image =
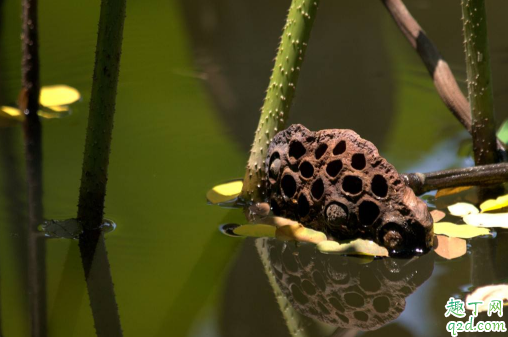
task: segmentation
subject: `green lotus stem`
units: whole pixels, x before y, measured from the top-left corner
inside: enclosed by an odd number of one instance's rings
[[[472,121],[472,127],[471,132],[473,140],[473,148],[476,165],[482,165],[496,163],[499,159],[496,150],[496,126],[494,114],[492,81],[487,33],[487,23],[485,5],[484,0],[461,0],[463,29],[467,71],[467,82]]]
[[[293,0],[290,7],[286,23],[284,27],[266,95],[262,109],[258,126],[256,130],[253,144],[250,153],[242,193],[242,199],[246,201],[258,201],[262,199],[264,193],[265,175],[265,162],[268,146],[274,135],[279,131],[285,128],[301,68],[310,34],[317,11],[319,0]]]

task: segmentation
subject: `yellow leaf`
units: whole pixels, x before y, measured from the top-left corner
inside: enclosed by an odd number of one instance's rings
[[[40,104],[45,107],[69,105],[79,100],[81,96],[79,92],[74,88],[70,87],[66,85],[53,85],[51,86],[45,86],[41,88],[40,95]]]
[[[6,116],[7,117],[13,118],[17,120],[23,121],[24,117],[19,109],[13,107],[7,106],[1,106],[1,110]]]
[[[446,259],[453,259],[457,258],[466,254],[467,250],[467,242],[463,239],[455,237],[449,237],[441,235],[436,235],[435,237],[434,250],[437,254]]]
[[[231,204],[235,202],[242,189],[243,185],[243,180],[234,180],[229,182],[218,185],[214,187],[208,191],[206,196],[209,203],[217,205],[226,204]]]
[[[490,214],[483,213],[479,214],[471,214],[464,217],[463,219],[465,223],[472,226],[485,227],[493,227],[508,228],[508,213],[498,213]]]
[[[470,310],[474,310],[475,305],[467,305],[467,303],[483,301],[483,304],[477,306],[478,311],[481,312],[487,311],[491,300],[499,300],[503,301],[504,305],[507,306],[508,296],[508,284],[502,284],[498,285],[491,285],[485,286],[478,288],[466,297],[466,309]]]
[[[430,212],[430,213],[434,222],[437,222],[443,219],[446,215],[445,213],[439,210],[434,210]]]
[[[499,197],[496,199],[490,199],[482,203],[480,206],[481,211],[484,212],[503,208],[508,207],[508,195],[504,195],[504,196]]]
[[[465,238],[463,239],[471,238],[484,235],[489,235],[490,231],[485,228],[480,228],[464,224],[465,225],[457,225],[452,223],[446,222],[439,222],[434,224],[434,234],[442,234],[450,237]]]
[[[259,224],[252,225],[251,223],[246,225],[241,225],[233,229],[233,233],[241,236],[252,237],[275,237],[276,227],[271,225]]]
[[[473,205],[468,203],[460,202],[453,205],[448,206],[449,213],[455,216],[459,216],[462,217],[471,214],[475,214],[479,213],[479,210]]]
[[[317,248],[321,253],[330,254],[362,255],[371,256],[389,256],[388,250],[384,247],[379,246],[375,242],[367,240],[359,239],[346,243],[341,243],[334,241],[324,241],[317,244]]]
[[[61,118],[68,115],[70,112],[70,110],[68,106],[57,106],[45,107],[41,106],[42,110],[38,110],[38,115],[43,118],[48,119]]]
[[[275,235],[277,239],[285,241],[293,241],[317,243],[328,240],[325,234],[321,232],[308,228],[307,228],[300,224],[285,225],[287,226],[278,227],[275,232]]]
[[[458,186],[460,187],[446,188],[438,190],[435,196],[437,198],[438,198],[450,195],[457,194],[463,191],[473,188],[473,186]]]

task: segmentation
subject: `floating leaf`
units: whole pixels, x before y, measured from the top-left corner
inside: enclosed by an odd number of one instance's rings
[[[324,241],[317,244],[317,248],[321,253],[330,254],[362,255],[371,256],[389,256],[388,250],[384,247],[379,246],[375,242],[367,240],[360,239],[356,239],[347,243],[341,243],[334,241]]]
[[[475,214],[479,213],[479,210],[473,205],[469,203],[460,202],[449,206],[448,207],[449,212],[453,215],[462,217],[471,214]]]
[[[485,228],[481,228],[465,224],[461,225],[457,225],[452,223],[446,222],[441,222],[437,223],[434,223],[434,234],[440,234],[445,235],[451,237],[462,238],[466,239],[484,235],[489,235],[490,231]]]
[[[477,308],[479,312],[483,312],[488,310],[488,306],[491,300],[502,300],[505,306],[507,305],[508,297],[508,284],[501,284],[499,285],[491,285],[485,286],[478,288],[466,297],[466,303],[474,302],[483,301],[483,305],[478,305]],[[474,310],[474,305],[466,305],[466,309],[470,310]]]
[[[209,203],[217,205],[229,205],[234,203],[241,192],[243,185],[243,181],[239,179],[220,184],[214,187],[208,191],[206,196]]]
[[[472,226],[485,227],[495,227],[508,228],[508,213],[499,213],[491,214],[482,213],[478,214],[471,214],[464,217],[463,219],[465,223]]]
[[[442,235],[436,235],[435,237],[434,250],[437,254],[446,259],[453,259],[457,258],[466,254],[467,250],[467,244],[466,240],[460,238],[454,237],[450,237]]]
[[[439,210],[434,210],[430,212],[430,213],[434,222],[438,222],[443,219],[446,215],[445,213]]]
[[[275,237],[276,227],[271,225],[261,224],[249,224],[245,225],[241,225],[233,229],[233,233],[240,236],[253,237]]]
[[[457,194],[463,191],[469,190],[470,189],[474,187],[472,186],[460,186],[458,187],[446,188],[438,190],[435,196],[437,198],[438,198],[450,195]]]
[[[3,117],[14,119],[19,121],[23,121],[24,117],[20,111],[19,109],[13,107],[7,106],[2,106],[0,109],[1,109]]]
[[[485,212],[489,211],[503,208],[508,207],[508,195],[503,195],[505,196],[501,196],[496,199],[491,199],[487,200],[480,205],[481,212]]]
[[[68,219],[66,220],[49,220],[44,222],[39,228],[44,232],[46,236],[56,238],[77,239],[83,230],[81,224],[75,219]]]
[[[275,235],[277,239],[285,241],[293,241],[317,243],[328,240],[325,234],[321,232],[308,228],[307,228],[300,224],[293,224],[276,228]]]
[[[508,143],[508,119],[506,119],[500,127],[497,132],[497,136],[504,144]]]
[[[50,86],[43,86],[40,91],[40,96],[39,100],[41,105],[47,107],[60,106],[64,106],[69,105],[78,101],[81,97],[79,91],[69,86],[65,85],[52,85]]]

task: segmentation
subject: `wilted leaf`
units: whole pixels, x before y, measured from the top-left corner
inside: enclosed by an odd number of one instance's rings
[[[467,303],[474,302],[483,301],[483,304],[478,306],[477,308],[479,312],[483,312],[488,310],[488,306],[491,300],[502,300],[505,306],[507,304],[508,298],[508,284],[502,284],[498,285],[491,285],[485,286],[478,288],[466,297],[466,309],[470,310],[474,310],[474,305],[467,305]]]
[[[434,210],[430,212],[430,213],[434,222],[438,222],[443,219],[446,215],[445,213],[439,210]]]
[[[65,85],[53,85],[49,86],[43,86],[40,91],[40,104],[45,107],[62,106],[69,105],[78,101],[81,97],[79,91],[69,86]]]
[[[464,255],[467,251],[467,244],[466,240],[460,238],[454,237],[450,237],[442,235],[435,235],[434,251],[442,257],[450,260],[451,259],[457,258]]]
[[[473,188],[473,186],[460,186],[458,187],[446,188],[438,190],[435,196],[437,198],[438,198],[450,195],[457,194],[463,191]]]
[[[321,252],[327,254],[337,254],[356,255],[379,256],[389,256],[388,250],[384,247],[379,246],[375,242],[361,239],[357,239],[347,243],[341,243],[334,241],[324,241],[317,244],[317,249]]]
[[[462,217],[471,214],[475,214],[479,213],[479,210],[473,205],[468,203],[461,202],[448,206],[449,213],[455,216],[459,216]]]
[[[293,241],[317,243],[328,240],[325,234],[321,232],[308,228],[307,228],[300,224],[285,225],[287,226],[278,227],[275,232],[275,235],[277,239],[285,241]]]
[[[208,191],[206,196],[209,203],[217,205],[221,205],[226,204],[226,205],[233,204],[238,196],[241,192],[243,185],[243,181],[239,179],[240,180],[235,180],[218,185],[214,187]]]
[[[487,227],[495,227],[508,228],[508,213],[497,213],[491,214],[482,213],[478,214],[471,214],[464,217],[463,219],[465,223],[472,226]]]
[[[505,196],[501,196],[496,199],[491,199],[487,200],[480,205],[480,208],[482,212],[484,212],[503,208],[508,207],[508,195],[503,195]]]
[[[463,224],[465,225],[457,225],[452,223],[446,222],[441,222],[437,223],[434,223],[434,234],[440,234],[445,235],[450,237],[463,238],[465,239],[490,234],[490,231],[486,228],[481,228],[469,225]]]
[[[259,224],[249,224],[245,225],[241,225],[233,229],[233,233],[240,236],[251,237],[275,237],[276,227],[271,225]]]
[[[83,230],[81,224],[75,219],[68,219],[66,220],[50,220],[46,221],[40,226],[45,235],[49,237],[58,238],[77,239]]]

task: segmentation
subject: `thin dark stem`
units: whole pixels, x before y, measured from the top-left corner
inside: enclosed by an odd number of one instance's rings
[[[37,29],[37,0],[23,0],[22,69],[22,88],[19,98],[19,106],[26,116],[24,124],[25,152],[27,172],[28,192],[28,212],[29,216],[27,236],[28,262],[28,287],[32,336],[42,337],[47,335],[46,287],[45,266],[45,244],[44,239],[36,228],[42,221],[43,216],[42,199],[42,132],[40,123],[37,113],[39,109],[39,93],[40,89],[39,74],[38,36]]]
[[[104,206],[112,132],[119,72],[126,4],[126,0],[102,0],[93,80],[83,166],[78,207],[78,220],[83,226],[84,232],[80,235],[79,244],[97,336],[101,337],[123,336],[107,253],[102,230]]]
[[[443,102],[464,127],[471,133],[472,131],[472,122],[469,102],[460,89],[450,68],[447,63],[440,54],[435,44],[431,41],[415,19],[412,16],[401,0],[381,0],[394,20],[397,25],[413,48],[419,55],[433,80],[436,89]],[[504,151],[504,146],[502,142],[497,140],[497,149]]]
[[[477,166],[466,168],[445,170],[426,173],[410,173],[402,175],[407,185],[413,189],[417,195],[433,190],[462,186],[495,185],[504,183],[508,181],[508,163],[500,163],[487,165]]]

